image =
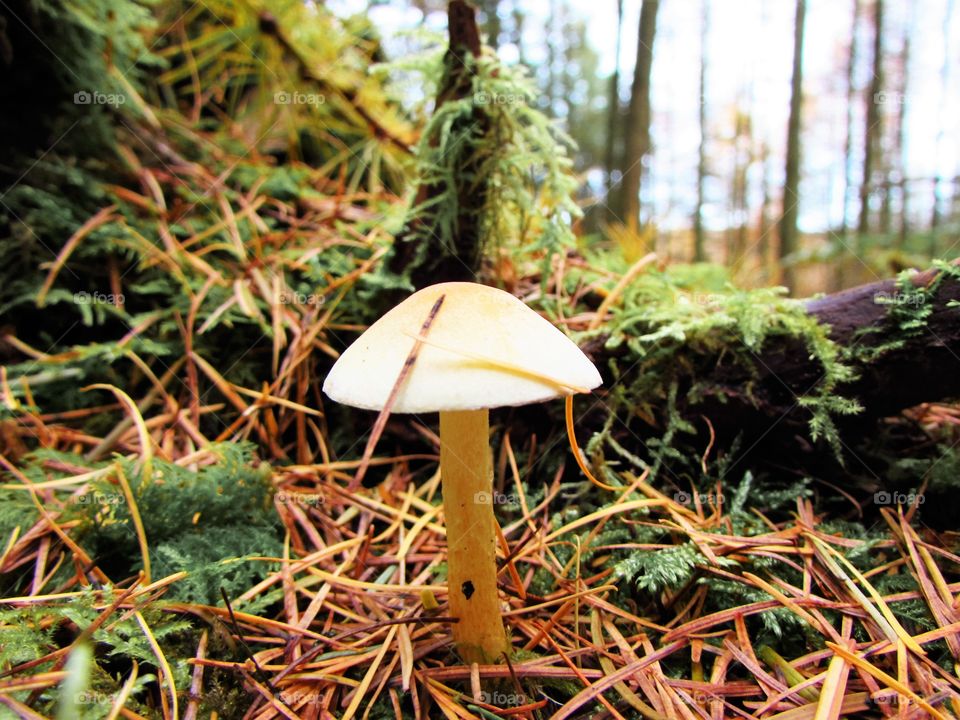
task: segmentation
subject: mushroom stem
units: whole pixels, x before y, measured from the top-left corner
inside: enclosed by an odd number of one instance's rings
[[[444,513],[447,530],[448,556],[448,592],[451,615],[459,619],[451,628],[459,654],[466,663],[499,663],[510,648],[504,629],[498,598],[496,555],[497,539],[493,503],[488,409],[440,412],[441,468]]]

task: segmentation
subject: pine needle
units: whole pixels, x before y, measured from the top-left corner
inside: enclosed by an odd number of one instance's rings
[[[415,364],[421,347],[428,332],[441,308],[446,296],[442,293],[435,302],[422,324],[419,335],[411,349],[393,385],[385,403],[378,415],[365,448],[361,461],[356,473],[347,488],[349,492],[354,492],[360,487],[376,445],[384,429],[392,408],[405,380]]]

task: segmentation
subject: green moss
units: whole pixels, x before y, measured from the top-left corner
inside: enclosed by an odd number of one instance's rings
[[[483,256],[495,259],[507,254],[516,262],[536,261],[546,271],[554,255],[575,245],[570,223],[582,214],[573,198],[578,186],[568,151],[575,146],[535,104],[536,88],[522,66],[503,65],[495,55],[483,54],[479,59],[465,58],[472,85],[464,97],[449,100],[438,106],[423,131],[417,154],[417,174],[422,185],[431,186],[436,192],[424,202],[412,208],[407,225],[411,232],[404,240],[417,246],[409,266],[421,272],[443,256],[467,253],[462,259],[467,267],[478,268]],[[479,231],[475,246],[466,248],[460,225],[466,212]],[[478,193],[484,198],[480,207],[464,207],[465,200],[473,201]],[[436,77],[441,73],[436,64],[424,74]]]
[[[853,356],[862,361],[869,362],[889,352],[900,349],[907,341],[925,333],[931,316],[937,306],[939,292],[945,282],[960,280],[960,265],[936,259],[931,266],[937,273],[928,285],[918,285],[914,283],[915,272],[911,270],[901,272],[897,277],[894,293],[878,293],[873,301],[888,308],[885,322],[875,327],[865,328],[859,337],[868,341],[855,343],[851,349]],[[883,340],[879,342],[870,342],[871,337],[883,336]],[[946,307],[955,307],[955,301],[950,301]]]
[[[225,444],[212,447],[221,460],[194,471],[156,458],[153,463],[153,477],[146,483],[133,460],[118,461],[135,497],[150,550],[154,579],[182,571],[188,572],[187,578],[170,586],[166,599],[219,604],[221,586],[232,596],[238,595],[272,570],[268,563],[243,559],[250,556],[277,556],[282,548],[279,519],[273,507],[269,465],[254,462],[251,444]],[[81,521],[74,531],[75,538],[112,578],[126,578],[142,569],[141,554],[130,510],[111,463],[99,463],[104,472],[83,495],[70,497],[61,519]],[[18,524],[22,533],[38,514],[25,491],[7,491],[10,503],[4,502],[0,525],[6,538]],[[25,474],[34,483],[68,476],[68,472],[49,470],[54,460],[66,467],[76,466],[82,460],[67,453],[40,451],[27,459]],[[72,566],[65,566],[53,580],[53,585],[76,572]],[[7,577],[11,592],[17,593],[18,577]]]
[[[785,297],[783,288],[740,289],[732,285],[722,267],[695,265],[648,271],[629,284],[605,321],[599,328],[578,335],[579,342],[602,340],[610,358],[607,369],[613,381],[606,386],[609,421],[587,447],[599,466],[618,457],[642,469],[650,467],[655,477],[666,462],[686,463],[696,477],[703,447],[694,447],[690,442],[697,429],[681,410],[695,407],[706,399],[724,403],[730,389],[718,377],[718,367],[729,375],[734,367],[747,381],[737,388],[749,401],[755,388],[749,378],[759,379],[768,372],[761,358],[764,349],[777,342],[788,342],[800,352],[806,352],[815,365],[817,381],[808,389],[789,398],[807,412],[810,439],[829,442],[839,458],[840,443],[834,422],[835,417],[856,413],[861,409],[854,399],[842,396],[837,389],[855,377],[845,350],[830,339],[826,328],[806,312],[802,303]],[[618,274],[626,271],[626,265],[611,252],[589,259]],[[613,436],[614,431],[643,437],[644,447],[624,449]],[[593,279],[588,271],[569,271],[565,282],[571,291],[580,283]]]

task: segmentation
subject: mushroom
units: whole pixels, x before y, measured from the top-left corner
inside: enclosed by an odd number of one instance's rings
[[[497,528],[493,510],[492,466],[489,442],[489,408],[525,405],[592,389],[602,382],[596,367],[569,338],[513,295],[491,287],[463,281],[431,285],[411,295],[370,326],[338,359],[324,382],[323,390],[332,400],[360,408],[398,413],[440,412],[440,468],[448,550],[448,595],[451,614],[458,619],[452,630],[457,650],[466,663],[495,663],[511,648],[504,630],[497,591]]]

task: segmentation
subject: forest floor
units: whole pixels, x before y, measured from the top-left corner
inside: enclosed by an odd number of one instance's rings
[[[328,402],[319,390],[336,357],[360,332],[411,288],[409,274],[391,267],[418,179],[450,170],[426,136],[425,114],[399,107],[367,24],[333,18],[318,3],[278,3],[262,14],[244,3],[217,0],[168,17],[127,1],[102,24],[71,5],[42,4],[34,31],[50,47],[72,47],[71,78],[45,54],[12,78],[63,95],[11,119],[20,142],[35,129],[63,139],[55,150],[27,145],[3,172],[0,272],[0,718],[537,718],[960,718],[960,571],[955,494],[960,483],[960,408],[947,402],[920,405],[850,433],[837,422],[858,412],[857,398],[842,395],[854,361],[897,346],[842,346],[781,289],[740,282],[720,265],[678,263],[618,227],[588,238],[573,235],[575,179],[552,124],[532,107],[480,106],[465,95],[432,121],[449,134],[482,109],[499,135],[481,149],[493,178],[481,280],[507,289],[564,331],[598,361],[605,384],[564,413],[562,403],[495,411],[492,420],[500,598],[513,652],[501,665],[464,665],[451,645],[436,417],[393,416],[371,456],[362,489],[350,492],[376,415]],[[759,440],[721,427],[731,394],[713,372],[733,366],[746,372],[742,398],[752,399],[765,348],[785,342],[817,369],[816,383],[785,396],[800,424],[772,421]],[[509,96],[518,80],[487,55],[477,65],[478,92]],[[924,332],[929,302],[889,316],[898,333]],[[439,81],[443,48],[419,62],[430,98]],[[84,88],[127,100],[113,106],[68,100]],[[598,483],[582,474],[570,436]],[[18,25],[12,43],[36,44]]]

